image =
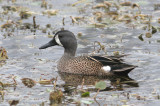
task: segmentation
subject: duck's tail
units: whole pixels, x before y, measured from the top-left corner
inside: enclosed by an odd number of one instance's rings
[[[123,75],[128,75],[129,72],[133,70],[133,69],[137,67],[137,66],[130,65],[126,64],[119,64],[121,65],[112,66],[112,70],[114,74]]]

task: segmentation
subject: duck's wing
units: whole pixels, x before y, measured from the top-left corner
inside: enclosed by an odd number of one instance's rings
[[[123,62],[123,59],[120,58],[125,56],[114,57],[116,56],[104,56],[106,57],[102,56],[89,56],[87,57],[94,61],[99,62],[102,64],[104,65],[102,66],[110,66],[111,67],[111,71],[116,74],[120,74],[125,75],[127,74],[136,67],[138,66],[136,66],[130,65]]]
[[[91,58],[89,59],[102,63],[105,67],[105,65],[109,65],[122,64],[123,60],[122,59],[111,56],[104,56],[106,57],[102,56],[88,56],[88,58]]]

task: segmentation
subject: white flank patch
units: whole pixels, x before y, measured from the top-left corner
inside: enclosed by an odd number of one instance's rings
[[[103,66],[102,69],[106,72],[110,72],[111,71],[111,67],[109,66]]]
[[[59,39],[59,36],[57,35],[56,34],[55,39],[56,43],[61,46],[63,46]]]

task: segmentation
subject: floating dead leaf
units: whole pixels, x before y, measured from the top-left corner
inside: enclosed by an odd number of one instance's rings
[[[157,27],[157,29],[160,33],[160,27]]]
[[[113,15],[119,15],[117,11],[109,11],[107,14],[112,16]]]
[[[21,79],[23,84],[28,87],[31,88],[36,85],[36,81],[33,80],[29,78],[24,78],[22,79]]]
[[[113,52],[114,56],[119,56],[119,54],[120,56],[119,51],[115,51]]]
[[[118,20],[118,15],[113,15],[112,18],[112,20]]]
[[[19,100],[10,100],[8,101],[10,105],[11,106],[16,106],[19,102]]]
[[[139,14],[139,15],[141,18],[143,20],[149,17],[148,15],[143,14]]]
[[[98,28],[103,28],[107,26],[104,24],[98,23],[94,23],[96,24],[91,24]]]
[[[2,89],[4,87],[2,82],[0,80],[0,89]]]
[[[126,22],[127,23],[131,22],[132,17],[128,15],[124,15],[120,17],[119,16],[118,21],[122,22]]]
[[[7,21],[5,24],[1,25],[1,27],[2,29],[9,28],[13,27],[13,22],[11,21]]]
[[[152,27],[152,34],[156,33],[157,31],[157,30],[153,25]]]
[[[158,20],[158,23],[160,23],[160,17]]]
[[[53,10],[47,10],[42,12],[43,14],[47,14],[49,16],[57,15],[58,11],[59,10],[55,10],[51,9]]]
[[[160,10],[160,4],[156,3],[155,5],[154,3],[154,10]]]
[[[138,16],[137,14],[137,18],[139,15],[140,19],[144,20],[150,16],[143,14],[139,14]]]
[[[142,41],[144,41],[143,36],[143,34],[141,34],[137,37]]]
[[[46,79],[38,81],[39,84],[46,85],[52,84],[52,81],[51,80],[47,80]]]
[[[128,100],[121,100],[121,103],[122,101],[125,105],[127,101]]]
[[[51,24],[47,24],[46,27],[47,28],[51,28]]]
[[[142,24],[150,24],[150,21],[146,20],[148,21],[141,21]]]
[[[1,88],[8,87],[12,87],[18,85],[15,83],[4,83],[0,82],[0,86]]]
[[[131,94],[131,96],[135,97],[139,96],[139,94]]]
[[[106,53],[105,46],[100,43],[101,42],[95,41],[94,44],[94,49],[93,53],[99,53],[101,50]],[[96,50],[96,45],[97,43],[100,47]]]
[[[30,29],[34,26],[30,23],[23,23],[20,27],[21,30],[26,29]]]
[[[140,96],[141,95],[137,95],[136,98],[138,100],[145,100],[145,98]]]
[[[120,17],[117,19],[117,21],[122,22],[126,22],[127,25],[129,23],[132,22],[132,17],[129,16],[129,15],[125,15]]]
[[[8,59],[7,52],[3,47],[0,47],[0,62],[2,61],[6,61],[4,60]]]
[[[147,30],[148,26],[147,25],[145,26],[142,27],[143,30]]]
[[[30,17],[34,14],[36,13],[34,12],[25,10],[21,10],[23,11],[20,11],[19,15],[21,18],[22,19],[26,19]]]
[[[133,19],[137,20],[139,16],[138,15],[134,15],[136,16],[133,16]]]
[[[153,35],[149,32],[148,32],[144,35],[148,38],[151,38],[152,36]]]
[[[42,33],[47,33],[47,28],[43,28],[41,29]]]
[[[84,17],[74,17],[77,21],[81,21],[84,20]]]
[[[98,11],[99,12],[95,12],[92,14],[96,16],[96,20],[100,22],[102,21],[102,19],[103,13]]]
[[[104,4],[108,6],[109,7],[111,7],[112,4],[110,2],[106,1],[104,1]]]
[[[139,8],[140,6],[138,4],[134,3],[132,6],[132,8],[136,8],[135,7]]]
[[[2,14],[6,15],[10,12],[7,10],[5,11],[3,11]]]
[[[5,95],[4,91],[0,91],[0,94],[3,101],[4,99],[4,95]]]
[[[132,3],[130,2],[124,2],[119,4],[122,6],[132,6]]]
[[[17,11],[17,7],[13,6],[2,6],[3,10],[6,11],[13,11],[13,12]]]
[[[84,21],[84,17],[74,17],[70,16],[71,20],[72,18],[72,23],[79,23],[80,21]]]
[[[55,90],[57,91],[52,91],[50,94],[50,95],[49,99],[51,104],[56,104],[54,103],[58,104],[62,103],[63,93],[61,90]]]
[[[133,3],[132,6],[133,9],[137,7],[139,12],[139,14],[141,14],[141,10],[139,5],[135,3]]]
[[[131,16],[129,15],[124,15],[123,18],[127,19],[131,19]]]
[[[72,23],[78,23],[78,22],[74,17],[70,16],[71,20],[72,18]]]
[[[43,7],[47,9],[47,5],[48,3],[44,0],[42,0],[41,6],[43,9]]]
[[[53,38],[54,36],[55,35],[48,34],[48,38]]]
[[[78,4],[85,2],[87,0],[80,0],[78,1],[73,4],[72,5],[72,6],[76,6]]]
[[[6,11],[7,10],[11,11],[9,10],[11,10],[11,6],[2,6],[2,9]]]
[[[102,16],[103,13],[99,11],[95,12],[93,12],[93,15],[98,16]]]
[[[14,3],[18,0],[12,0],[12,3]]]
[[[160,43],[160,39],[158,39],[157,42]]]
[[[79,37],[82,37],[83,36],[82,32],[80,32],[76,35]]]
[[[101,3],[102,4],[97,4],[97,5],[93,7],[93,9],[104,8],[108,8],[105,4]]]
[[[99,22],[103,21],[102,20],[102,16],[98,16],[97,18],[96,16],[96,20]]]

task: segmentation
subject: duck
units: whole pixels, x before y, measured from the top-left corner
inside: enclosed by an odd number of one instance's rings
[[[64,48],[64,53],[63,55],[58,62],[57,66],[58,72],[63,73],[75,74],[86,75],[100,76],[117,75],[128,75],[128,73],[132,70],[138,66],[127,64],[126,64],[122,58],[123,57],[125,56],[121,55],[123,56],[110,56],[96,55],[92,55],[76,56],[77,44],[77,40],[75,36],[71,31],[67,30],[62,30],[55,33],[55,34],[52,40],[40,47],[39,49],[45,49],[52,46],[60,46]]]

